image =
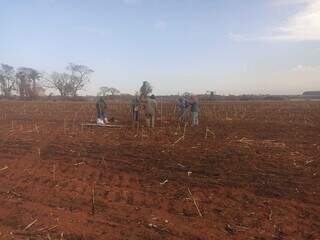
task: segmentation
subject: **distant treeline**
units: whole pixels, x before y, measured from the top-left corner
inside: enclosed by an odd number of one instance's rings
[[[320,97],[320,91],[307,91],[302,94],[305,96],[316,96]]]
[[[200,101],[274,101],[297,100],[320,99],[320,91],[308,91],[310,92],[305,92],[301,95],[223,95],[201,94],[197,95]],[[13,95],[9,97],[1,96],[0,95],[0,99],[21,100],[31,100],[54,101],[95,101],[99,97],[90,95],[84,96],[73,96],[75,97],[65,96],[52,95],[46,96],[40,96],[35,99],[27,98],[23,98],[17,95]],[[136,95],[128,94],[119,94],[115,95],[109,95],[103,96],[108,101],[129,101],[133,99]],[[181,96],[177,95],[156,95],[156,99],[164,101],[175,101]]]
[[[317,98],[313,95],[213,95],[215,96],[205,94],[197,95],[200,101],[278,101],[291,100],[298,99],[296,100],[313,99],[320,99],[320,94]],[[46,96],[38,97],[37,100],[52,101],[96,101],[97,96],[77,96],[73,97],[52,95],[50,96]],[[108,101],[129,101],[133,99],[136,95],[126,94],[120,94],[116,95],[108,95],[103,97]],[[155,97],[160,101],[176,101],[179,97],[179,95],[159,95]],[[12,96],[8,98],[0,97],[1,99],[21,100],[21,97],[17,96]],[[36,99],[30,99],[26,98],[22,100],[34,100]]]

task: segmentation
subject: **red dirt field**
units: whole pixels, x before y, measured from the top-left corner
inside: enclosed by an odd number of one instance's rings
[[[176,142],[183,134],[183,128],[177,128],[173,103],[162,103],[162,115],[157,122],[157,128],[151,131],[143,128],[137,131],[131,129],[129,108],[126,103],[111,103],[109,107],[110,115],[127,127],[118,129],[91,127],[82,127],[81,123],[95,121],[95,104],[85,102],[26,102],[0,101],[0,239],[64,239],[68,240],[93,239],[183,239],[187,240],[214,239],[250,239],[254,240],[285,239],[320,239],[320,102],[225,102],[203,103],[200,115],[200,127],[195,128],[187,127],[184,138]],[[210,131],[205,139],[207,126]]]

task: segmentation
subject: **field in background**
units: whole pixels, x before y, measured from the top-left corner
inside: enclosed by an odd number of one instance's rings
[[[201,102],[200,128],[178,127],[178,112],[173,102],[159,102],[158,127],[151,131],[142,127],[138,132],[130,128],[130,109],[127,102],[109,102],[108,114],[124,127],[119,129],[84,127],[81,123],[95,122],[95,104],[88,102],[38,102],[0,101],[0,239],[191,239],[320,239],[320,101],[283,102]]]

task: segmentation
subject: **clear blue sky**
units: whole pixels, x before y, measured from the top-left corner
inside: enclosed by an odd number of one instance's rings
[[[65,66],[70,62],[88,65],[95,71],[90,84],[87,88],[87,93],[95,94],[100,86],[114,86],[123,92],[134,93],[144,79],[151,82],[156,94],[167,94],[187,91],[200,94],[208,90],[214,90],[221,94],[264,93],[276,94],[289,93],[299,93],[305,90],[320,90],[320,0],[0,0],[0,62],[15,66],[29,66],[48,73],[55,71],[64,71]]]

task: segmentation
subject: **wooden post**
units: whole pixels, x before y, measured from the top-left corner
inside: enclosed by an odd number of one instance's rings
[[[163,122],[162,115],[163,106],[162,103],[162,96],[160,99],[160,127],[162,127],[162,120]]]
[[[95,212],[95,191],[93,187],[92,192],[92,213],[94,216]]]
[[[53,164],[53,181],[56,182],[56,166],[57,165]]]
[[[189,188],[188,187],[188,191],[190,195],[191,199],[192,199],[195,206],[200,217],[204,217],[203,216],[200,210],[196,201]]]
[[[64,126],[63,124],[64,128],[64,134],[66,134],[66,120],[64,118]]]
[[[41,161],[41,150],[42,149],[38,148],[38,153],[39,161]]]

